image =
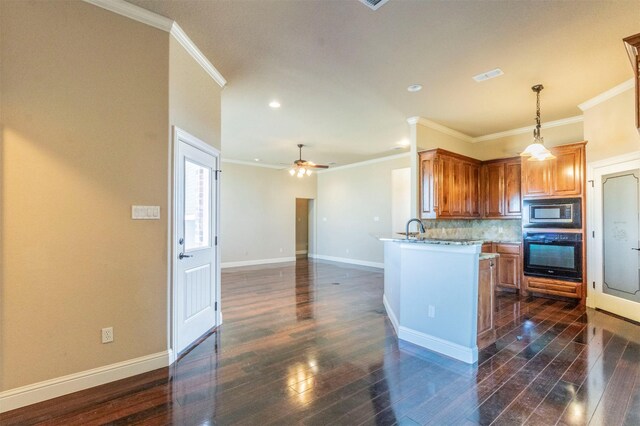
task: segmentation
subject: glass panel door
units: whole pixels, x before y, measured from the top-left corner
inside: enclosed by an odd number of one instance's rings
[[[640,243],[638,214],[639,210],[639,192],[640,170],[631,170],[626,172],[610,174],[602,176],[603,234],[603,281],[602,292],[606,294],[631,301],[640,302],[640,280],[639,267]]]

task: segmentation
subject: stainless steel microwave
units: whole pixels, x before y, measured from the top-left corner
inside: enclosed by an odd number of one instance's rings
[[[523,200],[523,227],[532,228],[582,228],[581,201],[579,198],[566,198],[562,199],[547,199]]]

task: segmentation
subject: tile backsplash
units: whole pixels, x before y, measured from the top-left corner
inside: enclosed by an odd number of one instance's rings
[[[426,229],[426,236],[430,238],[469,239],[479,239],[491,241],[521,241],[522,235],[521,220],[510,219],[506,220],[440,220],[424,220],[422,221]]]

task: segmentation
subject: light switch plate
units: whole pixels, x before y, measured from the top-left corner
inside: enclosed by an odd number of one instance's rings
[[[150,206],[132,205],[132,219],[137,220],[160,220],[160,206]]]

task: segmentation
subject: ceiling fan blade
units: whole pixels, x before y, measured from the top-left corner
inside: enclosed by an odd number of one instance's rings
[[[302,147],[305,145],[301,144],[298,144],[298,147],[300,151],[300,157],[299,159],[294,161],[293,163],[293,167],[301,167],[311,169],[311,168],[320,169],[326,169],[330,167],[327,165],[317,165],[314,163],[310,161],[303,160],[301,154]]]

